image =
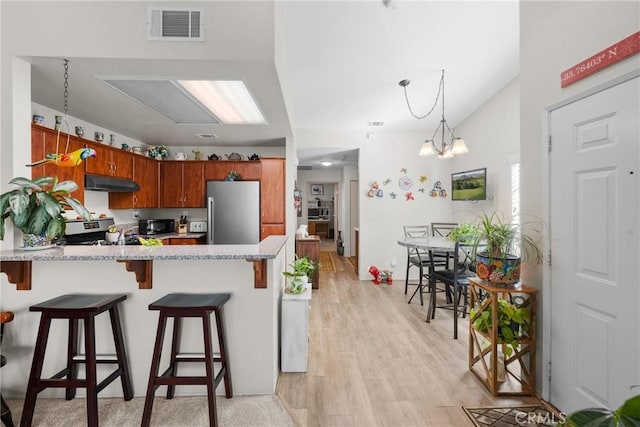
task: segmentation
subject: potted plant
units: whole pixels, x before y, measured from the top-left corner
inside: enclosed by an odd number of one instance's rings
[[[493,284],[512,285],[518,282],[520,277],[520,261],[534,259],[537,263],[542,261],[542,254],[535,241],[524,229],[531,223],[518,224],[505,221],[495,212],[491,214],[485,213],[479,217],[477,224],[463,224],[453,229],[449,236],[451,240],[463,241],[472,247],[472,253],[476,261],[476,273],[478,277]]]
[[[636,395],[626,400],[620,407],[615,410],[604,408],[594,408],[582,409],[569,414],[563,422],[559,423],[560,426],[570,427],[589,426],[636,426],[640,425],[640,395]]]
[[[90,219],[90,215],[87,209],[76,199],[69,194],[79,188],[74,181],[65,181],[59,182],[57,177],[38,177],[32,180],[21,177],[13,178],[9,183],[19,187],[4,193],[0,195],[0,240],[4,239],[6,218],[10,218],[14,225],[23,233],[25,248],[36,248],[50,245],[51,241],[63,235],[65,231],[65,218],[61,215],[65,208],[71,208],[86,220]]]
[[[526,301],[521,304],[516,304],[512,303],[499,297],[498,301],[498,343],[506,344],[504,352],[508,358],[516,350],[519,344],[518,340],[524,336],[527,336],[530,327],[531,315]],[[490,309],[486,309],[482,311],[476,316],[476,311],[473,307],[470,311],[470,318],[475,320],[473,321],[475,329],[480,332],[486,333],[490,333],[492,329],[492,314]]]
[[[120,232],[118,230],[116,225],[109,225],[108,230],[105,234],[105,239],[107,242],[112,244],[117,243],[120,236]]]
[[[296,257],[295,260],[289,264],[293,271],[291,272],[287,271],[283,272],[284,276],[290,279],[290,285],[285,289],[287,293],[295,294],[303,293],[309,280],[308,277],[315,272],[318,267],[319,266],[307,257]]]

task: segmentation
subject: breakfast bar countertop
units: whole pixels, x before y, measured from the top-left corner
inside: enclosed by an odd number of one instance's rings
[[[215,260],[236,259],[259,260],[274,259],[283,247],[286,241],[286,236],[269,236],[257,244],[235,245],[169,245],[157,246],[127,245],[123,246],[113,245],[91,246],[54,246],[48,249],[27,251],[21,248],[0,251],[0,261],[52,261],[83,260],[87,261],[100,260]]]

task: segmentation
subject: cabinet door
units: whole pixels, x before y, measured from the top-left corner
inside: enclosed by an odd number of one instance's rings
[[[187,162],[183,164],[183,207],[196,208],[205,207],[204,171],[204,162]]]
[[[204,243],[203,239],[201,238],[191,238],[183,237],[185,238],[178,237],[174,237],[176,238],[171,238],[163,240],[164,243],[168,245],[195,245]]]
[[[285,224],[261,224],[261,234],[260,239],[262,240],[271,235],[286,235]]]
[[[134,155],[133,158],[133,180],[140,186],[140,190],[136,192],[115,193],[109,192],[109,208],[114,209],[147,208],[155,208],[160,207],[159,202],[159,162],[150,158]]]
[[[133,178],[140,186],[140,191],[134,193],[134,207],[139,208],[156,208],[160,206],[159,201],[159,162],[150,158],[134,155],[133,158]]]
[[[284,192],[285,182],[285,166],[284,159],[261,159],[261,199],[262,223],[269,224],[285,224],[285,196]]]
[[[161,189],[162,207],[169,208],[181,208],[183,199],[183,166],[182,162],[164,161],[160,163],[161,173]]]
[[[112,171],[112,175],[116,177],[127,179],[133,179],[133,154],[129,152],[122,150],[109,148],[108,150],[111,152]]]
[[[99,144],[86,142],[86,145],[96,151],[96,156],[89,161],[85,161],[85,173],[106,176],[112,176],[112,168],[111,151],[106,146]]]

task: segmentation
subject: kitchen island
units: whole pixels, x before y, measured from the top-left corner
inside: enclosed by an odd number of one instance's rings
[[[2,390],[5,397],[24,397],[39,319],[39,314],[28,312],[31,305],[68,293],[126,293],[129,297],[122,305],[121,312],[135,395],[145,395],[158,315],[156,311],[148,311],[148,304],[171,292],[228,292],[233,296],[225,306],[228,347],[233,386],[236,394],[274,394],[279,368],[279,310],[286,259],[284,248],[287,236],[271,236],[256,245],[190,245],[145,247],[141,246],[65,246],[38,251],[8,250],[0,252],[1,269],[8,274],[1,274],[2,309],[14,311],[15,319],[5,333],[2,353],[11,361],[2,371]],[[65,364],[67,323],[53,321],[43,375],[51,375]],[[202,326],[196,319],[185,319],[183,326],[183,352],[202,353]],[[99,316],[96,320],[98,354],[113,354],[108,316]],[[203,386],[183,386],[176,389],[178,395],[199,395],[207,393]],[[101,392],[101,396],[122,396],[119,383],[115,382]],[[197,365],[180,367],[180,375],[200,375],[203,368]],[[42,392],[42,396],[63,397],[63,390],[49,389]],[[107,373],[110,367],[98,367],[98,377]],[[22,290],[16,277],[21,275]]]

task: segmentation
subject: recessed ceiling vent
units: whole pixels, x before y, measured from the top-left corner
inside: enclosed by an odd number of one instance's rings
[[[148,17],[147,21],[148,35],[148,40],[157,41],[204,41],[203,29],[203,9],[171,7],[172,8],[148,8]]]
[[[195,133],[194,135],[199,138],[206,139],[214,139],[218,137],[216,134],[210,133]]]

